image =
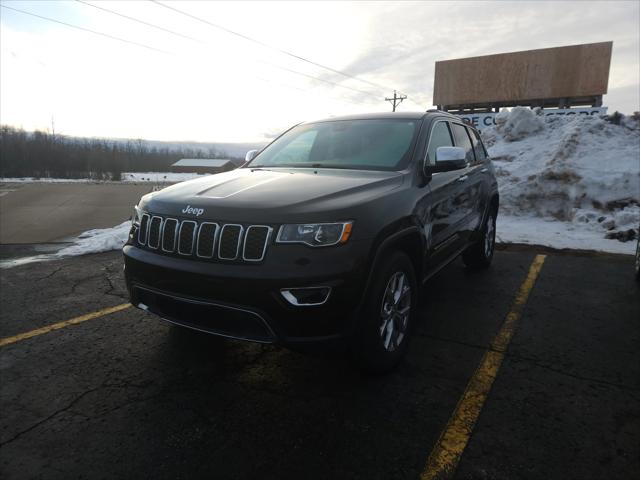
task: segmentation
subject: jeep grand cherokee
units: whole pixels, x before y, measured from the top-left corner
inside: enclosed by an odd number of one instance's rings
[[[221,336],[292,347],[339,341],[348,345],[355,359],[368,370],[385,371],[394,367],[406,352],[422,283],[461,254],[468,268],[486,268],[492,261],[499,196],[493,168],[477,131],[452,115],[438,111],[350,116],[300,124],[287,131],[257,154],[249,151],[246,165],[233,171],[191,180],[145,195],[135,208],[131,231],[124,249],[125,274],[132,304],[177,325]]]

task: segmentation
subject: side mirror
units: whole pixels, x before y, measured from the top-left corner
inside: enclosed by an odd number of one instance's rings
[[[248,162],[252,160],[258,154],[258,150],[251,150],[247,152],[245,156],[245,162]]]
[[[436,149],[436,160],[435,165],[425,165],[425,172],[426,174],[451,171],[461,169],[467,167],[466,153],[464,148],[460,147],[443,146]]]

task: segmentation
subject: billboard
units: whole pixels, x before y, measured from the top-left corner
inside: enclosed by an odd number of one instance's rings
[[[612,42],[597,43],[558,47],[466,58],[453,60],[437,61],[435,65],[434,93],[433,104],[444,107],[468,105],[511,105],[545,99],[578,98],[596,97],[607,93],[612,47]]]

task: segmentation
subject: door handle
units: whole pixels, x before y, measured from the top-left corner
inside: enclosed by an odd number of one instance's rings
[[[464,182],[469,178],[467,177],[469,176],[465,175],[457,179],[458,182]]]

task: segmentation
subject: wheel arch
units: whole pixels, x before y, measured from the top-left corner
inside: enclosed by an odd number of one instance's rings
[[[400,251],[406,254],[413,266],[416,279],[420,283],[423,277],[424,267],[424,255],[426,239],[422,230],[417,225],[411,225],[396,231],[375,244],[370,255],[370,266],[363,294],[363,299],[366,297],[372,284],[374,273],[381,260],[388,253],[395,251]]]

